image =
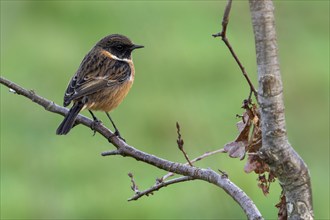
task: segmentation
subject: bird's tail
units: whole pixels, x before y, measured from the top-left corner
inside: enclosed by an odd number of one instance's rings
[[[69,111],[67,115],[66,115],[64,119],[57,129],[56,132],[57,135],[66,135],[72,128],[75,122],[75,120],[77,116],[81,110],[84,106],[85,105],[81,102],[76,102]]]

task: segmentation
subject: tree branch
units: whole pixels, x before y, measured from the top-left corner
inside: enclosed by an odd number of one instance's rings
[[[283,95],[283,89],[277,51],[277,42],[275,26],[274,7],[271,0],[266,0],[262,1],[256,0],[249,0],[255,39],[258,70],[259,91],[258,89],[258,100],[260,105],[262,136],[262,147],[260,150],[261,156],[268,164],[278,178],[285,193],[287,211],[289,219],[314,219],[312,201],[311,183],[308,169],[301,157],[297,154],[288,141],[285,122]]]
[[[68,110],[68,109],[60,106],[56,104],[52,101],[50,101],[38,95],[32,90],[27,90],[18,85],[13,82],[2,77],[0,77],[0,83],[10,88],[10,92],[14,94],[22,95],[27,98],[41,106],[42,106],[46,109],[45,110],[65,116],[67,114]],[[105,138],[110,139],[116,139],[121,140],[115,136],[112,132],[104,127],[100,124],[95,124],[94,122],[94,125],[95,129],[99,131],[99,133],[103,135],[105,130],[107,130],[107,135],[110,136]],[[76,123],[85,125],[86,126],[92,128],[93,124],[93,121],[88,118],[84,116],[79,114],[76,120]]]
[[[157,191],[162,188],[172,184],[183,182],[187,181],[194,180],[192,177],[188,176],[182,176],[184,177],[179,177],[168,181],[158,182],[153,186],[146,190],[141,192],[136,192],[136,194],[132,197],[128,199],[128,201],[137,200],[143,196],[150,196],[148,195],[153,194],[154,191]]]
[[[79,114],[76,120],[79,123],[92,128],[110,141],[117,149],[117,150],[109,154],[115,155],[128,156],[136,159],[136,160],[144,162],[166,171],[175,173],[195,179],[199,179],[213,184],[221,188],[237,202],[243,210],[249,219],[263,219],[259,211],[251,199],[238,187],[225,176],[221,175],[210,169],[199,168],[179,163],[172,162],[141,151],[129,145],[114,135],[110,130],[100,123],[95,125],[92,120]],[[68,109],[62,107],[57,105],[53,102],[46,99],[36,94],[32,91],[29,91],[10,81],[0,76],[0,83],[15,91],[16,93],[24,96],[36,103],[44,107],[48,111],[63,115],[67,114]]]
[[[157,178],[156,183],[155,185],[146,190],[142,192],[136,193],[140,195],[136,195],[134,196],[128,201],[132,200],[136,200],[141,197],[145,195],[147,195],[147,196],[154,191],[158,191],[159,189],[171,184],[173,184],[187,181],[191,180],[195,180],[194,179],[186,176],[182,177],[178,177],[178,178],[167,181],[164,181],[168,178],[175,175],[174,173],[170,172],[160,178]],[[184,164],[187,165],[193,166],[192,164],[205,158],[218,153],[222,153],[225,152],[224,149],[219,149],[211,152],[207,152],[200,156],[190,161],[190,160],[186,163]],[[224,172],[220,170],[218,170],[221,174],[228,178],[228,175]],[[112,154],[110,155],[114,155],[116,154],[112,152],[108,152]]]
[[[252,92],[257,100],[258,100],[258,96],[257,92],[252,83],[246,72],[244,67],[233,49],[226,35],[227,26],[229,21],[229,16],[231,8],[232,2],[232,0],[228,0],[225,9],[222,21],[222,28],[221,32],[211,35],[214,37],[221,37],[221,38],[231,53],[239,67],[242,72],[243,75],[247,81],[249,85],[250,89],[250,94],[248,99],[250,103]]]

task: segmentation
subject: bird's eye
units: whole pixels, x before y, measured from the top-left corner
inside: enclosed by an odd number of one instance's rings
[[[122,51],[123,50],[123,46],[121,45],[117,45],[116,48],[118,51]]]

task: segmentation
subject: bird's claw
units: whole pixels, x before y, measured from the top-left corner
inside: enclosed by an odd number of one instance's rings
[[[100,124],[103,123],[99,120],[98,119],[94,120],[91,126],[91,128],[93,131],[93,136],[95,136],[96,132],[95,128]]]
[[[114,136],[118,137],[120,139],[126,143],[126,140],[121,136],[119,131],[117,130],[116,129],[113,135]]]

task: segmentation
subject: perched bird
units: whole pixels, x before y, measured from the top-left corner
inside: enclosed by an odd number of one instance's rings
[[[134,49],[143,48],[143,46],[133,44],[131,40],[125,36],[117,34],[113,34],[105,37],[99,41],[83,59],[78,69],[70,81],[66,90],[64,97],[64,107],[68,106],[73,101],[73,105],[64,119],[57,129],[56,134],[59,135],[64,135],[68,133],[75,124],[75,120],[80,111],[84,109],[88,109],[92,116],[95,122],[99,122],[91,110],[105,111],[115,130],[115,135],[121,138],[119,131],[108,113],[119,105],[128,93],[133,83],[135,72],[131,54]]]

